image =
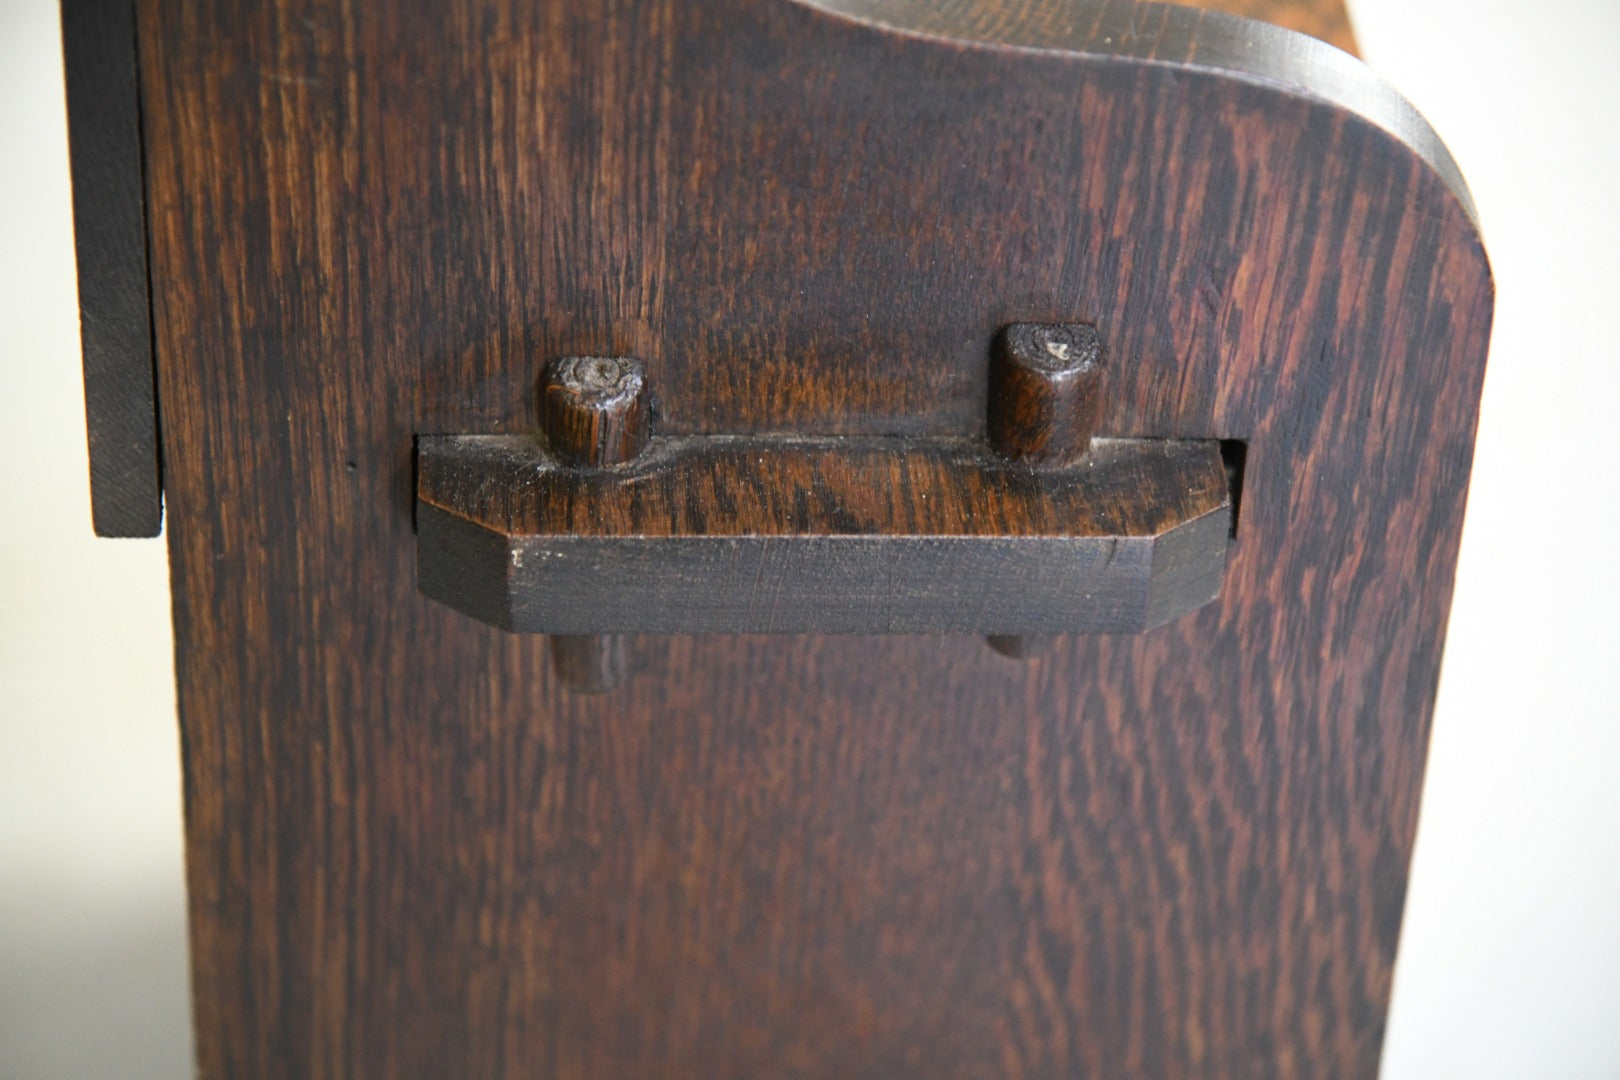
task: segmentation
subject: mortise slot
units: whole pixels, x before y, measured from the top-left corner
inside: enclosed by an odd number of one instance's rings
[[[1248,446],[1247,440],[1235,439],[1221,439],[1220,444],[1220,453],[1226,470],[1230,503],[1230,538],[1234,540],[1237,538],[1242,508],[1242,496]]]

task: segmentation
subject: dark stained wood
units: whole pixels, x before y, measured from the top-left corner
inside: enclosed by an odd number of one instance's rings
[[[987,438],[993,449],[1013,460],[1035,467],[1059,467],[1072,464],[1087,454],[1103,407],[1102,384],[1104,370],[1100,340],[1094,328],[1080,325],[1013,324],[998,335],[989,375]]]
[[[943,438],[714,436],[659,438],[634,461],[613,470],[571,468],[537,441],[522,436],[423,436],[418,440],[416,506],[442,509],[503,535],[601,538],[859,536],[1124,538],[1159,536],[1207,514],[1226,515],[1227,479],[1218,444],[1210,441],[1103,439],[1079,466],[1037,471],[1002,458],[977,440]]]
[[[627,463],[644,450],[651,436],[651,404],[643,365],[633,358],[562,357],[547,364],[541,387],[541,425],[552,453],[568,465],[602,468]],[[553,664],[559,679],[578,693],[603,693],[616,687],[629,674],[628,646],[620,635],[559,636],[552,641]]]
[[[1057,637],[1046,635],[988,635],[986,640],[990,647],[1002,655],[1012,659],[1024,660],[1037,658],[1051,652],[1057,643]]]
[[[630,358],[565,357],[548,364],[542,394],[542,426],[552,451],[567,464],[602,467],[624,464],[643,451],[650,437],[650,407],[643,364]]]
[[[1101,340],[1094,327],[1078,324],[1042,324],[1018,323],[1005,328],[998,335],[989,374],[987,438],[992,449],[1010,458],[1039,469],[1072,464],[1088,454],[1103,404],[1103,361]],[[1028,659],[1049,652],[1056,642],[1050,636],[993,634],[988,639],[992,649],[1012,659]]]
[[[63,0],[61,11],[88,440],[93,524],[98,536],[147,537],[159,534],[162,518],[156,401],[154,384],[135,34],[134,0]]]
[[[1377,1067],[1489,333],[1491,282],[1464,188],[1434,136],[1383,84],[1328,46],[1176,8],[1055,4],[1022,18],[894,27],[788,0],[397,3],[386,13],[320,0],[141,2],[139,35],[186,795],[199,1064],[204,1077],[1372,1077]],[[570,696],[554,678],[544,642],[486,627],[419,595],[414,574],[412,438],[453,432],[531,433],[538,425],[535,357],[635,354],[660,395],[661,431],[982,438],[989,338],[1014,321],[1094,323],[1108,346],[1110,383],[1099,434],[1244,441],[1243,512],[1219,601],[1184,622],[1132,637],[1070,637],[1039,664],[1011,664],[970,637],[682,637],[637,639],[643,675],[603,698]]]
[[[1350,54],[1360,55],[1345,0],[1180,0],[1184,5],[1253,19],[1312,36],[1333,45]]]
[[[997,0],[987,3],[976,0],[815,0],[816,5],[914,29],[948,28],[941,31],[964,37],[994,37],[1013,25],[1028,29],[1031,37],[1054,41],[1061,40],[1073,25],[1098,25],[1100,10],[1128,14],[1124,28],[1129,34],[1158,17],[1157,4],[1090,3],[1067,0]],[[1354,55],[1357,51],[1350,20],[1343,0],[1190,0],[1179,7],[1203,9],[1217,17],[1238,16],[1309,35]],[[1216,31],[1216,35],[1239,40],[1252,30],[1233,26]],[[1264,43],[1267,51],[1275,49],[1274,41]],[[1193,25],[1184,14],[1178,18]],[[1108,34],[1096,34],[1099,41]]]
[[[747,633],[1140,632],[1187,614],[1218,596],[1231,520],[1225,467],[1217,441],[1103,440],[1079,466],[1041,471],[1005,461],[978,442],[951,440],[685,437],[663,441],[619,471],[571,469],[527,437],[470,437],[420,439],[417,463],[418,580],[425,594],[495,626],[530,633]]]
[[[62,7],[75,199],[76,236],[80,255],[79,285],[92,482],[94,528],[102,537],[156,536],[162,527],[161,472],[158,452],[156,395],[152,382],[145,221],[141,215],[140,146],[132,0],[64,0]],[[1340,0],[1188,0],[1185,5],[1255,19],[1318,37],[1354,55],[1358,51],[1346,9]]]
[[[553,665],[559,681],[574,693],[593,694],[607,693],[620,685],[632,674],[630,647],[624,635],[557,635],[550,638]]]

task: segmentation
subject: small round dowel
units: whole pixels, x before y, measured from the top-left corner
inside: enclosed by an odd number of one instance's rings
[[[542,386],[541,420],[548,442],[556,454],[572,465],[604,467],[621,464],[634,458],[645,448],[650,436],[650,418],[645,371],[640,360],[616,357],[564,357],[547,364]]]
[[[1044,324],[1022,323],[1007,326],[998,337],[990,370],[987,432],[992,448],[1013,460],[1040,467],[1060,467],[1076,463],[1087,453],[1101,412],[1103,366],[1101,344],[1095,328],[1084,324]]]
[[[1039,658],[1052,650],[1056,643],[1056,638],[1048,635],[989,635],[986,639],[991,648],[998,653],[1009,658],[1022,660]]]
[[[615,357],[564,357],[547,364],[542,383],[541,403],[542,425],[553,452],[570,464],[585,467],[604,467],[626,463],[638,455],[649,442],[651,421],[644,366],[638,359]],[[560,680],[574,692],[595,694],[609,691],[622,682],[629,672],[629,651],[624,637],[617,635],[559,635],[551,638],[553,665]]]
[[[612,690],[624,681],[629,671],[629,652],[626,640],[622,635],[555,635],[550,638],[553,666],[560,681],[577,694],[599,694]]]
[[[991,446],[1005,457],[1038,468],[1059,468],[1079,462],[1089,450],[1101,410],[1102,352],[1096,328],[1083,324],[1048,324],[1022,323],[1006,326],[996,341],[990,369],[987,432]],[[1056,640],[1049,636],[992,635],[986,640],[997,653],[1015,659],[1034,659],[1051,650]]]

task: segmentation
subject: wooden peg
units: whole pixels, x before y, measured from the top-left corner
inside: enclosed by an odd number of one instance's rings
[[[985,639],[991,648],[1001,655],[1014,659],[1032,659],[1044,655],[1054,647],[1057,638],[1051,635],[990,635]]]
[[[563,357],[548,364],[542,394],[542,425],[552,450],[571,464],[592,467],[614,466],[631,460],[644,449],[650,437],[650,413],[643,363],[631,358]]]
[[[1049,324],[1019,323],[1007,326],[997,338],[992,358],[989,382],[987,434],[992,447],[1005,457],[1038,468],[1060,468],[1078,463],[1088,453],[1101,411],[1103,363],[1100,338],[1095,328],[1085,324]],[[1027,660],[1047,653],[1056,643],[1051,636],[1001,636],[988,637],[988,644],[1001,655]]]
[[[605,693],[619,686],[629,674],[629,651],[625,635],[554,635],[549,638],[554,670],[561,681],[573,692],[583,694]]]
[[[638,359],[618,357],[562,357],[547,365],[541,395],[541,422],[552,452],[570,464],[590,468],[610,467],[630,461],[644,449],[650,438],[651,417],[644,366]],[[602,693],[619,686],[629,671],[629,651],[623,635],[568,635],[551,637],[551,646],[554,668],[562,682],[577,693]]]
[[[1101,412],[1103,363],[1100,339],[1094,327],[1083,324],[1023,324],[1008,325],[998,337],[990,371],[987,433],[993,449],[1009,458],[1038,467],[1061,467],[1075,463],[1087,454]]]

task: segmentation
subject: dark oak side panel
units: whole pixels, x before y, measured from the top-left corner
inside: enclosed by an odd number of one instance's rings
[[[63,0],[61,10],[89,455],[93,524],[98,536],[147,537],[160,533],[162,511],[148,275],[134,0]]]
[[[331,0],[140,2],[155,305],[183,735],[199,1059],[205,1077],[1370,1077],[1377,1067],[1489,331],[1491,282],[1465,196],[1426,127],[1388,120],[1389,90],[1327,47],[1168,7],[988,4],[917,30],[787,0],[441,0],[373,6]],[[561,355],[638,355],[660,394],[660,431],[983,437],[990,339],[1013,321],[1095,324],[1109,353],[1099,435],[1246,440],[1242,515],[1218,603],[1143,636],[1065,638],[1041,661],[1010,662],[971,637],[636,638],[641,676],[597,698],[563,692],[541,640],[504,634],[423,598],[414,579],[412,443],[424,433],[531,433],[542,364]]]

